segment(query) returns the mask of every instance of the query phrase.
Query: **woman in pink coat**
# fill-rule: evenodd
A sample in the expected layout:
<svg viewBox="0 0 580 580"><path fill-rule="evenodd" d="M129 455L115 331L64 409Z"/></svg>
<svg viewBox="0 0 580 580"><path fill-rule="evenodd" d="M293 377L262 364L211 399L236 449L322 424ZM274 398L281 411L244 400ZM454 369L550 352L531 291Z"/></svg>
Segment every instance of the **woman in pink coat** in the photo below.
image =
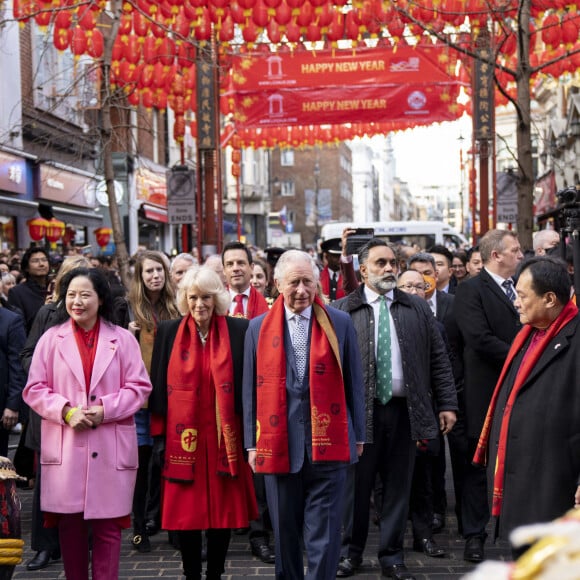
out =
<svg viewBox="0 0 580 580"><path fill-rule="evenodd" d="M92 533L92 580L112 580L117 579L121 544L121 528L129 526L132 498L138 464L137 437L133 417L149 395L151 386L136 340L129 332L112 324L111 297L108 282L98 269L77 268L71 271L62 281L64 301L58 306L57 317L62 323L46 331L36 346L23 396L26 403L42 417L40 462L42 473L41 508L48 516L48 525L58 526L65 572L67 580L89 580L89 528Z"/></svg>

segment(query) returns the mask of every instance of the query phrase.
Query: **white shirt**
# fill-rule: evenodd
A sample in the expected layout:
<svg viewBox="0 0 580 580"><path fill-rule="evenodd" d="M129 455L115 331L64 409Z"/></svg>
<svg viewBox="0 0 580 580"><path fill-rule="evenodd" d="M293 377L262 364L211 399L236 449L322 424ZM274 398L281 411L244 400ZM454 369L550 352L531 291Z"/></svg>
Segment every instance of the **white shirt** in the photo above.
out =
<svg viewBox="0 0 580 580"><path fill-rule="evenodd" d="M229 314L232 316L237 305L234 299L239 293L229 287L229 293L231 298L231 302L229 310ZM245 291L241 293L244 297L242 301L243 309L245 314L247 313L247 309L249 297L251 289L250 285Z"/></svg>
<svg viewBox="0 0 580 580"><path fill-rule="evenodd" d="M513 286L513 280L511 277L507 278L504 278L492 272L486 268L484 268L488 274L489 274L499 287L503 293L507 295L505 287L503 287L503 283L507 280L511 281ZM514 294L515 292L515 285L513 288Z"/></svg>
<svg viewBox="0 0 580 580"><path fill-rule="evenodd" d="M434 316L436 316L437 310L437 294L440 290L435 290L435 291L431 297L431 298L427 299L427 302L430 307L432 311Z"/></svg>
<svg viewBox="0 0 580 580"><path fill-rule="evenodd" d="M390 327L391 347L392 381L392 396L405 397L402 357L400 347L396 330L392 316L389 316ZM364 292L367 302L373 309L374 323L375 359L376 361L377 351L379 324L379 312L381 299L381 295L376 293L365 285ZM393 290L385 294L387 303L390 312L393 300Z"/></svg>
<svg viewBox="0 0 580 580"><path fill-rule="evenodd" d="M297 317L300 316L304 317L306 320L307 329L309 328L310 320L312 313L312 306L308 306L305 310L299 313L295 313L290 310L286 305L284 305L286 322L287 322L291 338L293 336L296 324Z"/></svg>

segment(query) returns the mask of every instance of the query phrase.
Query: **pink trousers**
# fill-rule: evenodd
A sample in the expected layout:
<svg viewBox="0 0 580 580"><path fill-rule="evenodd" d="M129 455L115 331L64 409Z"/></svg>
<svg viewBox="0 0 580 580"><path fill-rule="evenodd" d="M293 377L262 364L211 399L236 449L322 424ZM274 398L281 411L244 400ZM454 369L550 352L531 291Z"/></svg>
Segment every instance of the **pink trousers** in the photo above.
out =
<svg viewBox="0 0 580 580"><path fill-rule="evenodd" d="M117 519L103 519L85 520L82 513L66 514L60 516L58 525L61 550L66 580L89 580L89 529L92 533L92 580L118 580L118 576L121 545L121 528Z"/></svg>

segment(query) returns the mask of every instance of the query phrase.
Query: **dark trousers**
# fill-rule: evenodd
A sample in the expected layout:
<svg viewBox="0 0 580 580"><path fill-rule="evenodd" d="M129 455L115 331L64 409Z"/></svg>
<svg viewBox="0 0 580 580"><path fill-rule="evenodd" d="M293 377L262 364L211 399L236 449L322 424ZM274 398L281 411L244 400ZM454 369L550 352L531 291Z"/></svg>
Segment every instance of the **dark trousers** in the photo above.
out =
<svg viewBox="0 0 580 580"><path fill-rule="evenodd" d="M264 475L254 473L253 477L254 487L258 510L258 519L250 521L250 527L249 538L251 546L257 546L264 543L269 544L269 530L271 526L266 495L266 491L264 479Z"/></svg>
<svg viewBox="0 0 580 580"><path fill-rule="evenodd" d="M463 534L463 503L465 479L467 470L471 465L473 455L469 456L468 449L468 440L466 432L465 415L461 408L460 402L460 410L457 415L457 420L452 430L447 436L454 485L455 507L455 511L457 518L459 534Z"/></svg>
<svg viewBox="0 0 580 580"><path fill-rule="evenodd" d="M209 529L206 531L207 543L207 567L206 576L207 580L218 580L225 571L225 562L230 541L231 533L231 529ZM179 539L180 550L182 559L184 573L187 580L197 580L201 579L202 563L201 555L202 549L202 530L181 530L176 532Z"/></svg>
<svg viewBox="0 0 580 580"><path fill-rule="evenodd" d="M445 515L447 507L447 499L445 479L447 466L445 448L445 437L441 434L439 435L440 445L440 453L436 456L432 458L430 477L432 486L433 512L443 515Z"/></svg>
<svg viewBox="0 0 580 580"><path fill-rule="evenodd" d="M149 470L152 448L150 445L140 445L138 448L138 466L137 475L133 497L132 509L133 519L133 526L135 533L141 534L145 534L146 512L149 483Z"/></svg>
<svg viewBox="0 0 580 580"><path fill-rule="evenodd" d="M462 511L463 533L464 537L468 538L474 536L486 537L485 529L490 517L487 489L487 475L486 468L475 466L470 462L474 454L477 447L478 439L474 438L468 438L467 451L467 458L469 461L466 466L463 489L462 500Z"/></svg>
<svg viewBox="0 0 580 580"><path fill-rule="evenodd" d="M146 520L153 520L160 528L161 516L160 512L161 498L161 467L155 462L150 460L149 472L148 495L147 497Z"/></svg>
<svg viewBox="0 0 580 580"><path fill-rule="evenodd" d="M356 464L352 464L347 467L347 473L344 494L342 518L342 538L341 557L348 557L348 550L352 537L353 519L355 484Z"/></svg>
<svg viewBox="0 0 580 580"><path fill-rule="evenodd" d="M0 455L4 457L8 457L8 451L10 431L1 426L0 427Z"/></svg>
<svg viewBox="0 0 580 580"><path fill-rule="evenodd" d="M406 399L397 397L392 399L385 406L375 403L373 419L373 443L365 445L364 451L356 467L353 518L353 530L348 552L349 558L362 559L368 535L370 502L371 494L374 488L377 472L382 482L382 505L376 507L380 514L379 559L382 567L404 563L403 543L407 520L412 477L417 445L411 439L410 427Z"/></svg>
<svg viewBox="0 0 580 580"><path fill-rule="evenodd" d="M434 465L439 456L433 456L422 453L418 453L415 462L412 483L410 501L410 517L412 525L413 536L415 540L432 539L433 500L432 474Z"/></svg>
<svg viewBox="0 0 580 580"><path fill-rule="evenodd" d="M276 555L275 572L277 580L300 580L304 578L312 580L327 580L335 577L340 554L340 533L346 471L346 466L333 468L313 466L305 456L303 467L298 473L283 475L266 475L265 480L268 500L275 538L275 547ZM303 548L306 552L308 567L306 575L304 575Z"/></svg>
<svg viewBox="0 0 580 580"><path fill-rule="evenodd" d="M31 542L31 548L35 551L49 551L58 550L60 546L59 539L58 528L48 528L44 527L44 516L40 506L41 483L41 474L40 463L38 454L36 454L36 469L35 484L33 492L32 509Z"/></svg>

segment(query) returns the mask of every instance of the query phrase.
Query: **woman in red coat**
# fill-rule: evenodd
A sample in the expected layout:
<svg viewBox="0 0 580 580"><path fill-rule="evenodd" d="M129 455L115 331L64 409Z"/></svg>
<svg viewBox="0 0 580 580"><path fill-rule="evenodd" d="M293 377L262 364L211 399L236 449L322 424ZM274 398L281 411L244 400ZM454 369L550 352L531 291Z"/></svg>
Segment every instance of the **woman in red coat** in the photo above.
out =
<svg viewBox="0 0 580 580"><path fill-rule="evenodd" d="M160 323L156 336L151 367L151 375L154 391L150 399L152 426L156 450L164 449L163 470L162 528L177 532L186 580L201 579L201 530L207 530L207 580L220 578L223 573L232 528L246 527L257 514L251 472L243 454L241 418L241 385L244 338L248 323L244 318L226 317L230 299L217 274L207 267L190 269L182 280L178 293L178 308L187 313L184 319Z"/></svg>

